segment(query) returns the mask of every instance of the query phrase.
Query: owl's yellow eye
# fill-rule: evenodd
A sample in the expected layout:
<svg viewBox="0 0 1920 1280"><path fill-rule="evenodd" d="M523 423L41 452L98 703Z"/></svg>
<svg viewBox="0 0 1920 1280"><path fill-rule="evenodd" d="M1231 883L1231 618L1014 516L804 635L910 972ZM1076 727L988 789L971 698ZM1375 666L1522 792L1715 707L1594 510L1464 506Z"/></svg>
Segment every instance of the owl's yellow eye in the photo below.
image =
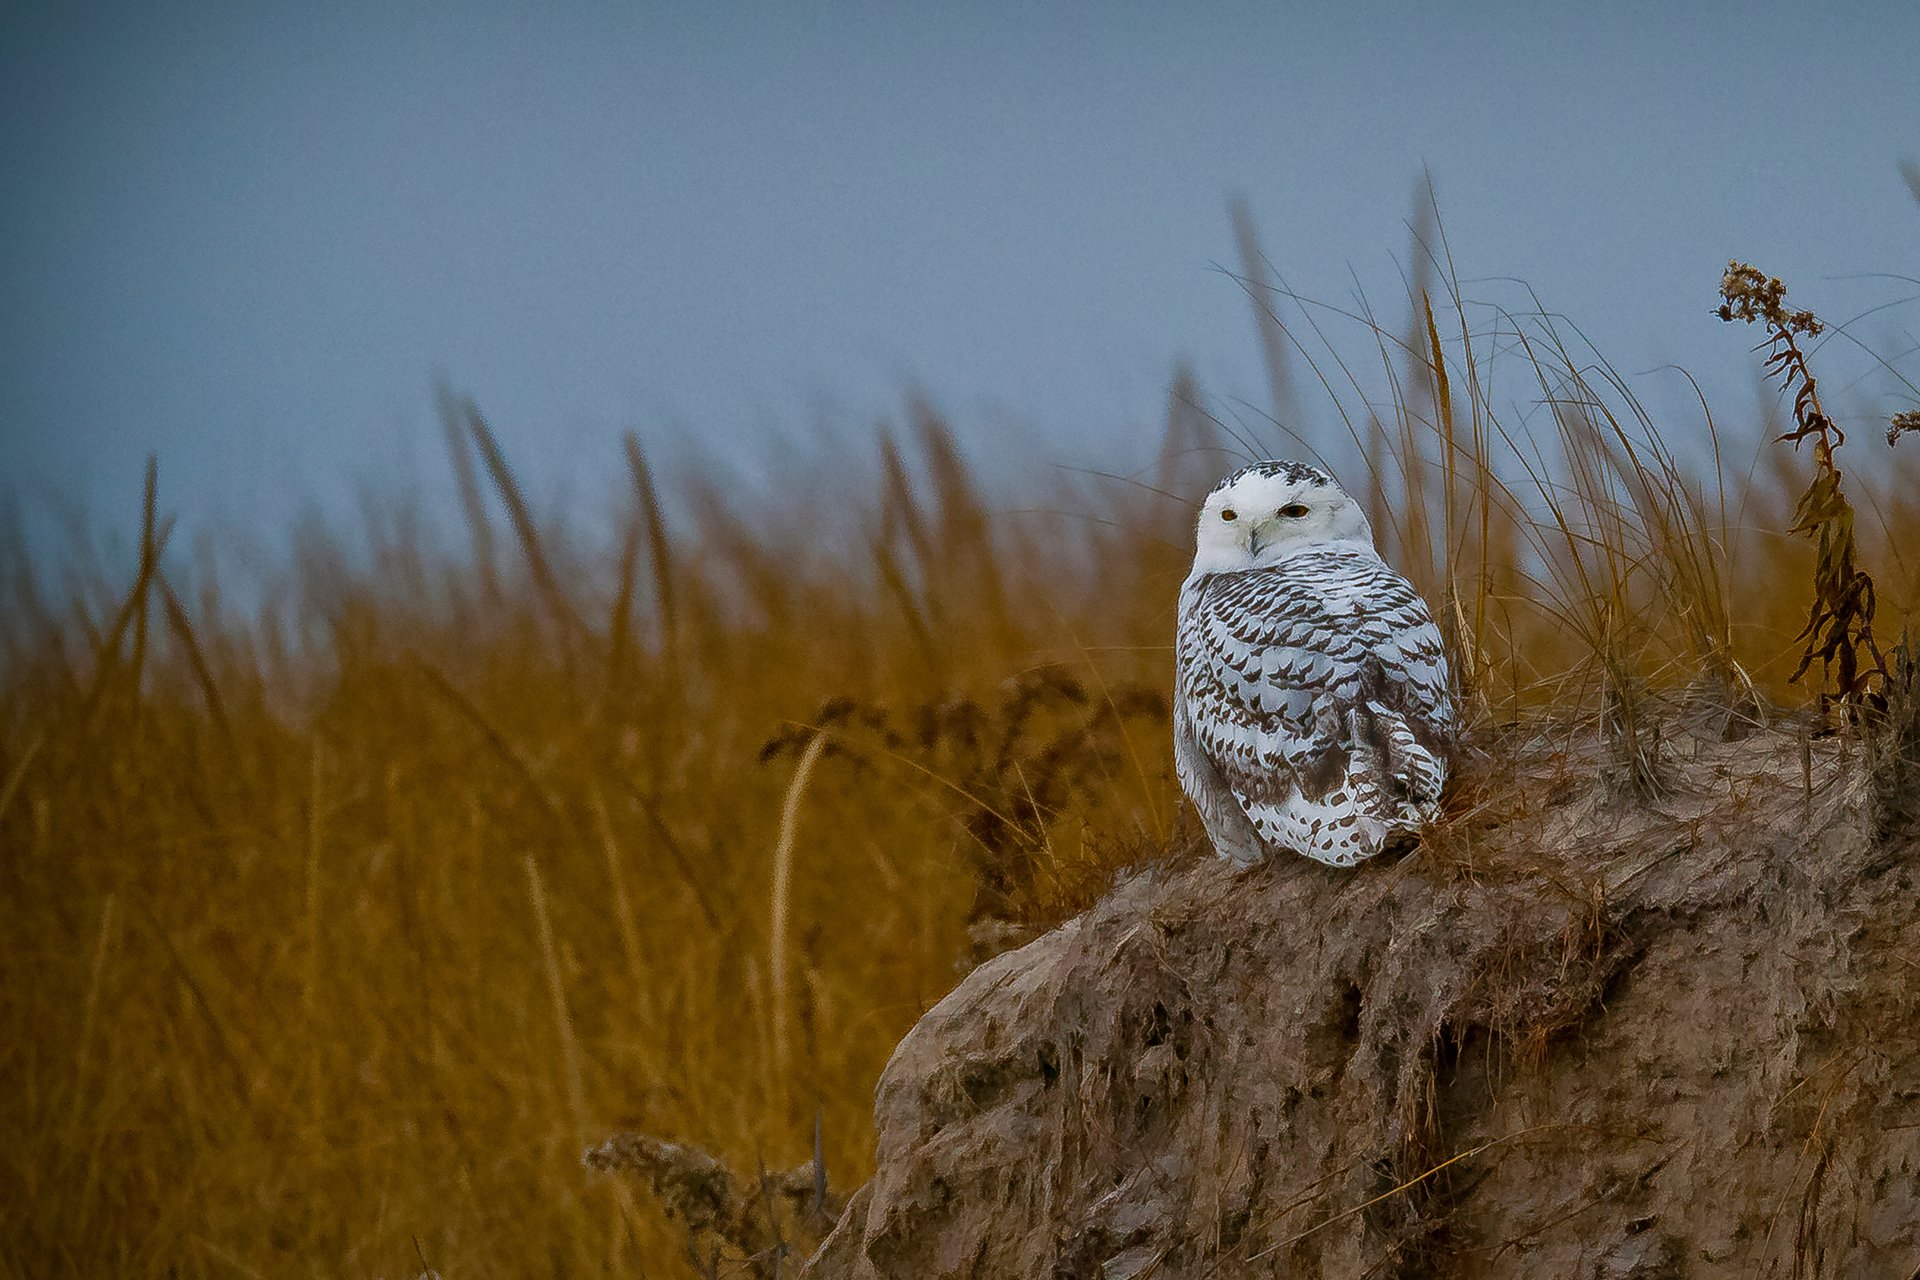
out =
<svg viewBox="0 0 1920 1280"><path fill-rule="evenodd" d="M1222 520L1229 522L1234 521L1237 517L1237 513L1232 509L1223 509L1220 514Z"/></svg>
<svg viewBox="0 0 1920 1280"><path fill-rule="evenodd" d="M1277 513L1281 516L1291 518L1299 518L1308 514L1309 508L1305 505L1296 503L1285 506Z"/></svg>

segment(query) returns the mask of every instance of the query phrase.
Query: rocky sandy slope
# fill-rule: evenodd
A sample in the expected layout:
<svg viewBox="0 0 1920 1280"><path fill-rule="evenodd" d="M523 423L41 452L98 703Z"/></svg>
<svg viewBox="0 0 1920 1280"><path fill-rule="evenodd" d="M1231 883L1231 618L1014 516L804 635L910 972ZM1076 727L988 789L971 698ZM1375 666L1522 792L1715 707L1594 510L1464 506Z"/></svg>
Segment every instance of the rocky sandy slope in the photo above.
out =
<svg viewBox="0 0 1920 1280"><path fill-rule="evenodd" d="M976 969L903 1040L877 1088L878 1174L853 1197L804 1273L811 1278L1478 1277L1911 1277L1920 1270L1920 839L1834 741L1779 730L1734 742L1668 744L1653 799L1609 779L1603 750L1541 741L1466 785L1455 816L1416 853L1342 872L1295 858L1242 872L1199 858L1137 870L1085 915Z"/></svg>

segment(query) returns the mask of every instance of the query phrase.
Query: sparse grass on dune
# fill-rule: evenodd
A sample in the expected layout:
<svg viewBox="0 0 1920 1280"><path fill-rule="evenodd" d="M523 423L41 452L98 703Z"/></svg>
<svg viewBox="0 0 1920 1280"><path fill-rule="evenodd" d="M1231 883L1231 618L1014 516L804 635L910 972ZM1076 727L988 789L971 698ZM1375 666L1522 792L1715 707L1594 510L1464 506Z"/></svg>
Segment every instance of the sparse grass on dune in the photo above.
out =
<svg viewBox="0 0 1920 1280"><path fill-rule="evenodd" d="M620 1128L701 1144L742 1170L786 1170L810 1157L817 1112L832 1184L843 1193L868 1173L870 1088L898 1037L952 982L986 926L1052 921L1090 901L1116 864L1182 843L1165 723L1174 596L1187 559L1189 504L1250 448L1178 377L1158 461L1122 484L1088 478L1012 507L982 497L951 431L928 409L883 442L867 493L725 506L696 477L666 493L631 440L624 526L604 549L535 517L474 407L448 398L449 442L468 517L463 545L448 550L402 521L369 529L365 556L312 529L255 616L242 617L170 546L163 502L150 499L140 555L51 600L16 552L8 566L0 708L0 967L0 1260L10 1275L361 1275L686 1274L683 1236L618 1181L582 1171L581 1148ZM1608 725L1636 782L1657 783L1658 722L1680 713L1721 725L1812 694L1789 684L1808 607L1812 556L1786 536L1801 461L1695 422L1657 429L1619 378L1545 315L1479 317L1431 252L1405 328L1309 306L1276 331L1328 459L1372 503L1381 540L1442 615L1478 726L1546 716ZM1886 455L1848 472L1887 647L1919 597L1920 449L1879 446L1868 429L1843 451ZM1269 428L1259 453L1300 451Z"/></svg>

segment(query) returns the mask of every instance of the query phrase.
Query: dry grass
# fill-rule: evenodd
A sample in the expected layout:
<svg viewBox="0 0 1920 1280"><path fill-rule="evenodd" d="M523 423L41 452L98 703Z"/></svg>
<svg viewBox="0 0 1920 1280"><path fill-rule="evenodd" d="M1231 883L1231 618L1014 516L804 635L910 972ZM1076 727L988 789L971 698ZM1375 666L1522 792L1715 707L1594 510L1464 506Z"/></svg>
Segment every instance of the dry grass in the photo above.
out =
<svg viewBox="0 0 1920 1280"><path fill-rule="evenodd" d="M467 536L448 547L404 513L370 516L363 548L309 528L255 611L224 604L211 572L179 554L152 486L135 562L76 563L71 595L54 597L13 550L6 565L0 716L0 885L7 916L0 1038L0 1264L9 1275L357 1275L686 1274L685 1235L615 1179L582 1172L582 1142L624 1128L703 1145L738 1169L789 1169L812 1156L816 1114L835 1192L868 1173L870 1088L897 1038L952 982L988 926L1041 924L1085 905L1119 863L1193 844L1171 774L1165 722L1173 599L1185 565L1189 505L1244 452L1301 452L1268 423L1249 446L1178 376L1158 462L1130 483L1061 482L1022 512L990 506L946 424L923 407L867 461L835 457L772 492L725 492L698 474L663 489L634 441L620 527L607 549L531 507L474 406L444 399ZM1626 787L1657 794L1663 719L1703 716L1730 735L1790 689L1813 564L1790 539L1794 459L1759 453L1766 423L1726 440L1709 417L1656 428L1622 379L1545 314L1487 314L1464 303L1436 231L1422 233L1406 326L1298 300L1249 271L1280 404L1336 425L1318 451L1371 501L1382 540L1442 615L1476 726L1604 723ZM1855 472L1860 564L1877 576L1883 649L1920 594L1920 565L1897 552L1920 541L1920 451L1908 445Z"/></svg>

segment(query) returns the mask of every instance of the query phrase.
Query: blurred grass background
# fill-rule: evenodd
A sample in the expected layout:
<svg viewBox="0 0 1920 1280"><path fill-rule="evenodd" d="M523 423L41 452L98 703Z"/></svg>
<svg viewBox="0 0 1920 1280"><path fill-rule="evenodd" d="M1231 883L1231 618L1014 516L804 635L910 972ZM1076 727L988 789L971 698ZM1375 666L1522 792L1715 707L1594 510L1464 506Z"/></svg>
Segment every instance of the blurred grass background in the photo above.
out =
<svg viewBox="0 0 1920 1280"><path fill-rule="evenodd" d="M619 1128L700 1144L742 1169L787 1169L810 1156L817 1114L832 1184L844 1193L871 1172L870 1091L897 1038L997 941L1078 910L1128 861L1191 845L1166 741L1173 605L1188 560L1191 505L1245 456L1320 454L1370 506L1383 547L1434 602L1479 727L1544 716L1624 734L1677 715L1727 734L1769 704L1804 705L1811 690L1788 685L1808 604L1811 551L1786 535L1805 460L1769 441L1780 421L1652 423L1623 379L1547 314L1478 313L1433 252L1397 318L1285 299L1250 251L1243 279L1267 340L1280 416L1317 425L1310 443L1255 415L1233 419L1176 373L1154 465L1122 477L1055 473L1016 493L982 493L961 443L932 406L913 405L866 456L830 456L764 484L716 468L658 478L631 437L610 540L530 508L475 405L444 396L449 456L466 502L464 530L432 530L407 508L373 505L361 530L304 527L258 601L230 603L210 562L172 544L164 485L153 486L137 558L76 557L57 579L6 546L0 691L0 1099L0 1259L8 1275L212 1276L690 1274L681 1234L629 1188L580 1168L581 1148ZM1889 645L1920 596L1920 450L1891 448L1865 423L1841 452ZM1154 452L1135 436L1115 456Z"/></svg>

